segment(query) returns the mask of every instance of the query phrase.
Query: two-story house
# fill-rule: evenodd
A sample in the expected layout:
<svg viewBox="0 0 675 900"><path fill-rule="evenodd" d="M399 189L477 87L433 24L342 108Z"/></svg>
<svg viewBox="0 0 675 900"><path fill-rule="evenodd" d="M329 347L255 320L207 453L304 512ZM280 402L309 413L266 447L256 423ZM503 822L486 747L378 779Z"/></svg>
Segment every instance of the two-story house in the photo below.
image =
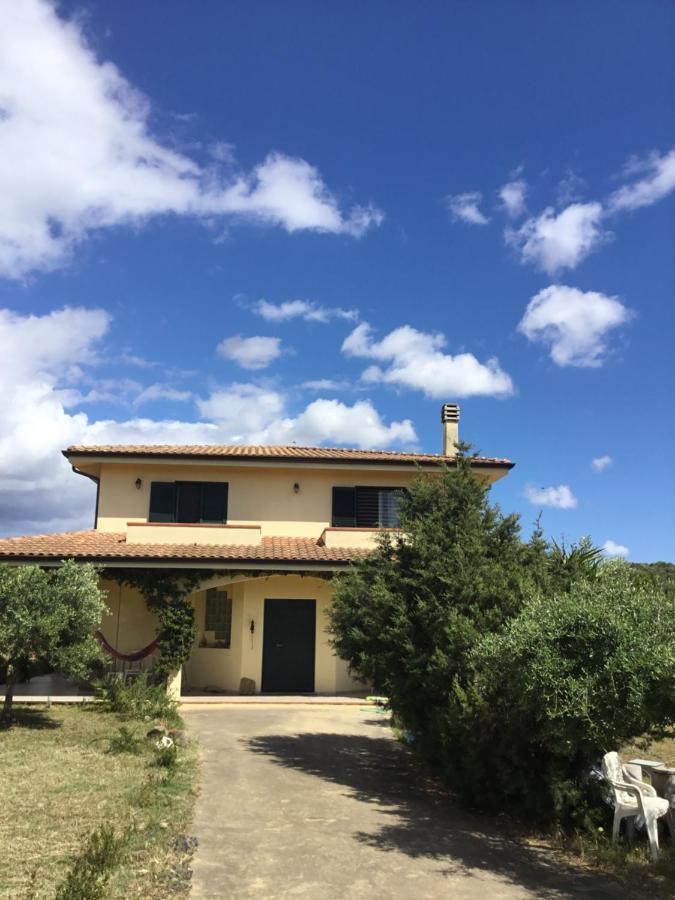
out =
<svg viewBox="0 0 675 900"><path fill-rule="evenodd" d="M333 654L327 634L327 611L331 602L330 575L350 565L372 549L378 528L396 528L400 493L419 471L432 472L454 463L459 413L457 405L447 403L442 410L443 454L435 454L287 446L72 446L63 452L76 474L93 480L98 486L93 530L0 539L0 560L56 565L65 558L94 562L108 568L135 567L204 569L206 579L191 596L198 630L193 652L182 673L183 689L238 691L242 677L253 681L257 692L332 694L355 689L345 663ZM131 653L153 642L158 622L136 590L106 582L108 613L100 628L108 645L121 653ZM471 463L478 476L492 482L504 476L514 464L505 459L475 457Z"/></svg>

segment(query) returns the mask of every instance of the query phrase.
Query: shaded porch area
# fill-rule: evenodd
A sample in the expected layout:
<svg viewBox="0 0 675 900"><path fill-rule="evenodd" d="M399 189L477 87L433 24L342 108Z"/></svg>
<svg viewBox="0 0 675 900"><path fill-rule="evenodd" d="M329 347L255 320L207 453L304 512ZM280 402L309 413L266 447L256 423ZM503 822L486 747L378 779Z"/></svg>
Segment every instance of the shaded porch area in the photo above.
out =
<svg viewBox="0 0 675 900"><path fill-rule="evenodd" d="M171 686L174 696L195 699L261 695L314 695L350 697L356 701L365 695L365 687L352 679L345 664L332 650L328 630L328 609L332 600L330 580L319 576L294 574L224 574L206 578L188 598L195 612L195 638L191 654ZM158 621L138 590L115 582L105 582L109 611L100 627L106 642L120 654L133 654L152 643L158 631ZM111 660L111 668L126 677L152 668L154 658L150 656L138 661Z"/></svg>

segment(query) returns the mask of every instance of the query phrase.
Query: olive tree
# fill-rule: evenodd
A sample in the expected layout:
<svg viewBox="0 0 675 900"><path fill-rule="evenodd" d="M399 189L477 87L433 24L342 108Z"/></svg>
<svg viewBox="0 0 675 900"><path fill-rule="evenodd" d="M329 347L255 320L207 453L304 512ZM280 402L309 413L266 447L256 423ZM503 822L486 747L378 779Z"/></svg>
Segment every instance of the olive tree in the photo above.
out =
<svg viewBox="0 0 675 900"><path fill-rule="evenodd" d="M32 661L41 658L68 676L83 677L91 670L92 664L100 658L100 649L93 635L105 610L104 596L99 587L97 570L92 564L78 564L70 560L53 569L44 569L36 565L0 566L0 667L6 671L7 688L0 723L11 723L14 686L21 673Z"/></svg>
<svg viewBox="0 0 675 900"><path fill-rule="evenodd" d="M661 739L675 728L675 602L648 579L621 560L603 563L594 580L576 579L568 592L534 596L501 632L483 636L469 659L471 675L454 731L455 743L461 745L454 770L455 786L489 782L491 790L482 797L483 806L500 805L534 819L570 825L585 825L590 768L608 751L617 749L641 736Z"/></svg>

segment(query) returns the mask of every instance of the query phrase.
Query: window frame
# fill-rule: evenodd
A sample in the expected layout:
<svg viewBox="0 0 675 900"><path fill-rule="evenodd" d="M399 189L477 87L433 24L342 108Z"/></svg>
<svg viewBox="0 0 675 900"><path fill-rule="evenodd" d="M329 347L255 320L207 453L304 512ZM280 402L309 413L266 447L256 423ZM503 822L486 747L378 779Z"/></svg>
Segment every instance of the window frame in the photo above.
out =
<svg viewBox="0 0 675 900"><path fill-rule="evenodd" d="M232 629L233 607L232 598L228 592L220 588L210 588L205 591L204 610L204 626L203 631L204 637L202 646L209 648L224 649L231 649L232 641ZM225 637L218 637L218 628L208 628L209 624L213 625L213 610L212 613L212 621L209 623L209 601L214 601L219 600L224 602L224 609L223 613ZM205 634L210 631L214 633L215 639L213 643L206 643L206 639ZM215 618L220 618L216 614Z"/></svg>
<svg viewBox="0 0 675 900"><path fill-rule="evenodd" d="M212 481L183 480L170 482L156 481L151 481L148 514L148 523L165 524L190 525L201 524L222 525L227 524L228 518L229 490L229 481ZM193 487L198 485L200 489L199 510L199 519L195 521L183 521L179 519L180 489L182 485ZM216 487L221 489L223 496L222 500L223 506L223 519L204 518L205 495L207 487ZM170 486L173 490L173 517L168 519L168 512L157 513L157 504L153 511L153 495L157 496L161 489L165 489Z"/></svg>
<svg viewBox="0 0 675 900"><path fill-rule="evenodd" d="M399 528L401 523L391 524L383 524L380 519L381 513L381 494L403 494L407 489L402 486L368 485L356 485L354 486L333 486L332 493L331 527L340 528L362 528L372 530L383 528ZM375 501L378 508L377 512L378 518L375 524L363 524L365 520L363 514L359 515L359 492L361 492L362 506L367 492L372 492L376 494ZM337 492L346 492L351 490L353 497L353 515L350 522L350 517L345 515L337 516L335 512L335 503Z"/></svg>

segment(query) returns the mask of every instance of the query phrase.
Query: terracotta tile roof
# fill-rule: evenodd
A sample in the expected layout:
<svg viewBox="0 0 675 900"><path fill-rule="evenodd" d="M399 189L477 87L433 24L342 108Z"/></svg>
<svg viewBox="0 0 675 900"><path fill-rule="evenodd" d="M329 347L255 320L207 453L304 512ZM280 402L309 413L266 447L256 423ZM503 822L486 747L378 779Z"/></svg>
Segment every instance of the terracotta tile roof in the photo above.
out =
<svg viewBox="0 0 675 900"><path fill-rule="evenodd" d="M310 538L270 537L262 539L259 544L245 545L157 544L126 543L125 534L88 530L0 539L0 560L61 560L67 558L100 562L139 561L153 561L236 562L295 562L313 565L334 563L343 565L368 553L366 548L327 547Z"/></svg>
<svg viewBox="0 0 675 900"><path fill-rule="evenodd" d="M310 462L315 461L358 462L362 463L375 462L406 464L428 464L437 465L443 462L452 462L453 458L438 454L322 447L282 446L206 445L74 445L63 451L65 456L110 457L154 457L246 459L261 459ZM504 458L474 457L474 463L480 465L512 467L513 463Z"/></svg>

